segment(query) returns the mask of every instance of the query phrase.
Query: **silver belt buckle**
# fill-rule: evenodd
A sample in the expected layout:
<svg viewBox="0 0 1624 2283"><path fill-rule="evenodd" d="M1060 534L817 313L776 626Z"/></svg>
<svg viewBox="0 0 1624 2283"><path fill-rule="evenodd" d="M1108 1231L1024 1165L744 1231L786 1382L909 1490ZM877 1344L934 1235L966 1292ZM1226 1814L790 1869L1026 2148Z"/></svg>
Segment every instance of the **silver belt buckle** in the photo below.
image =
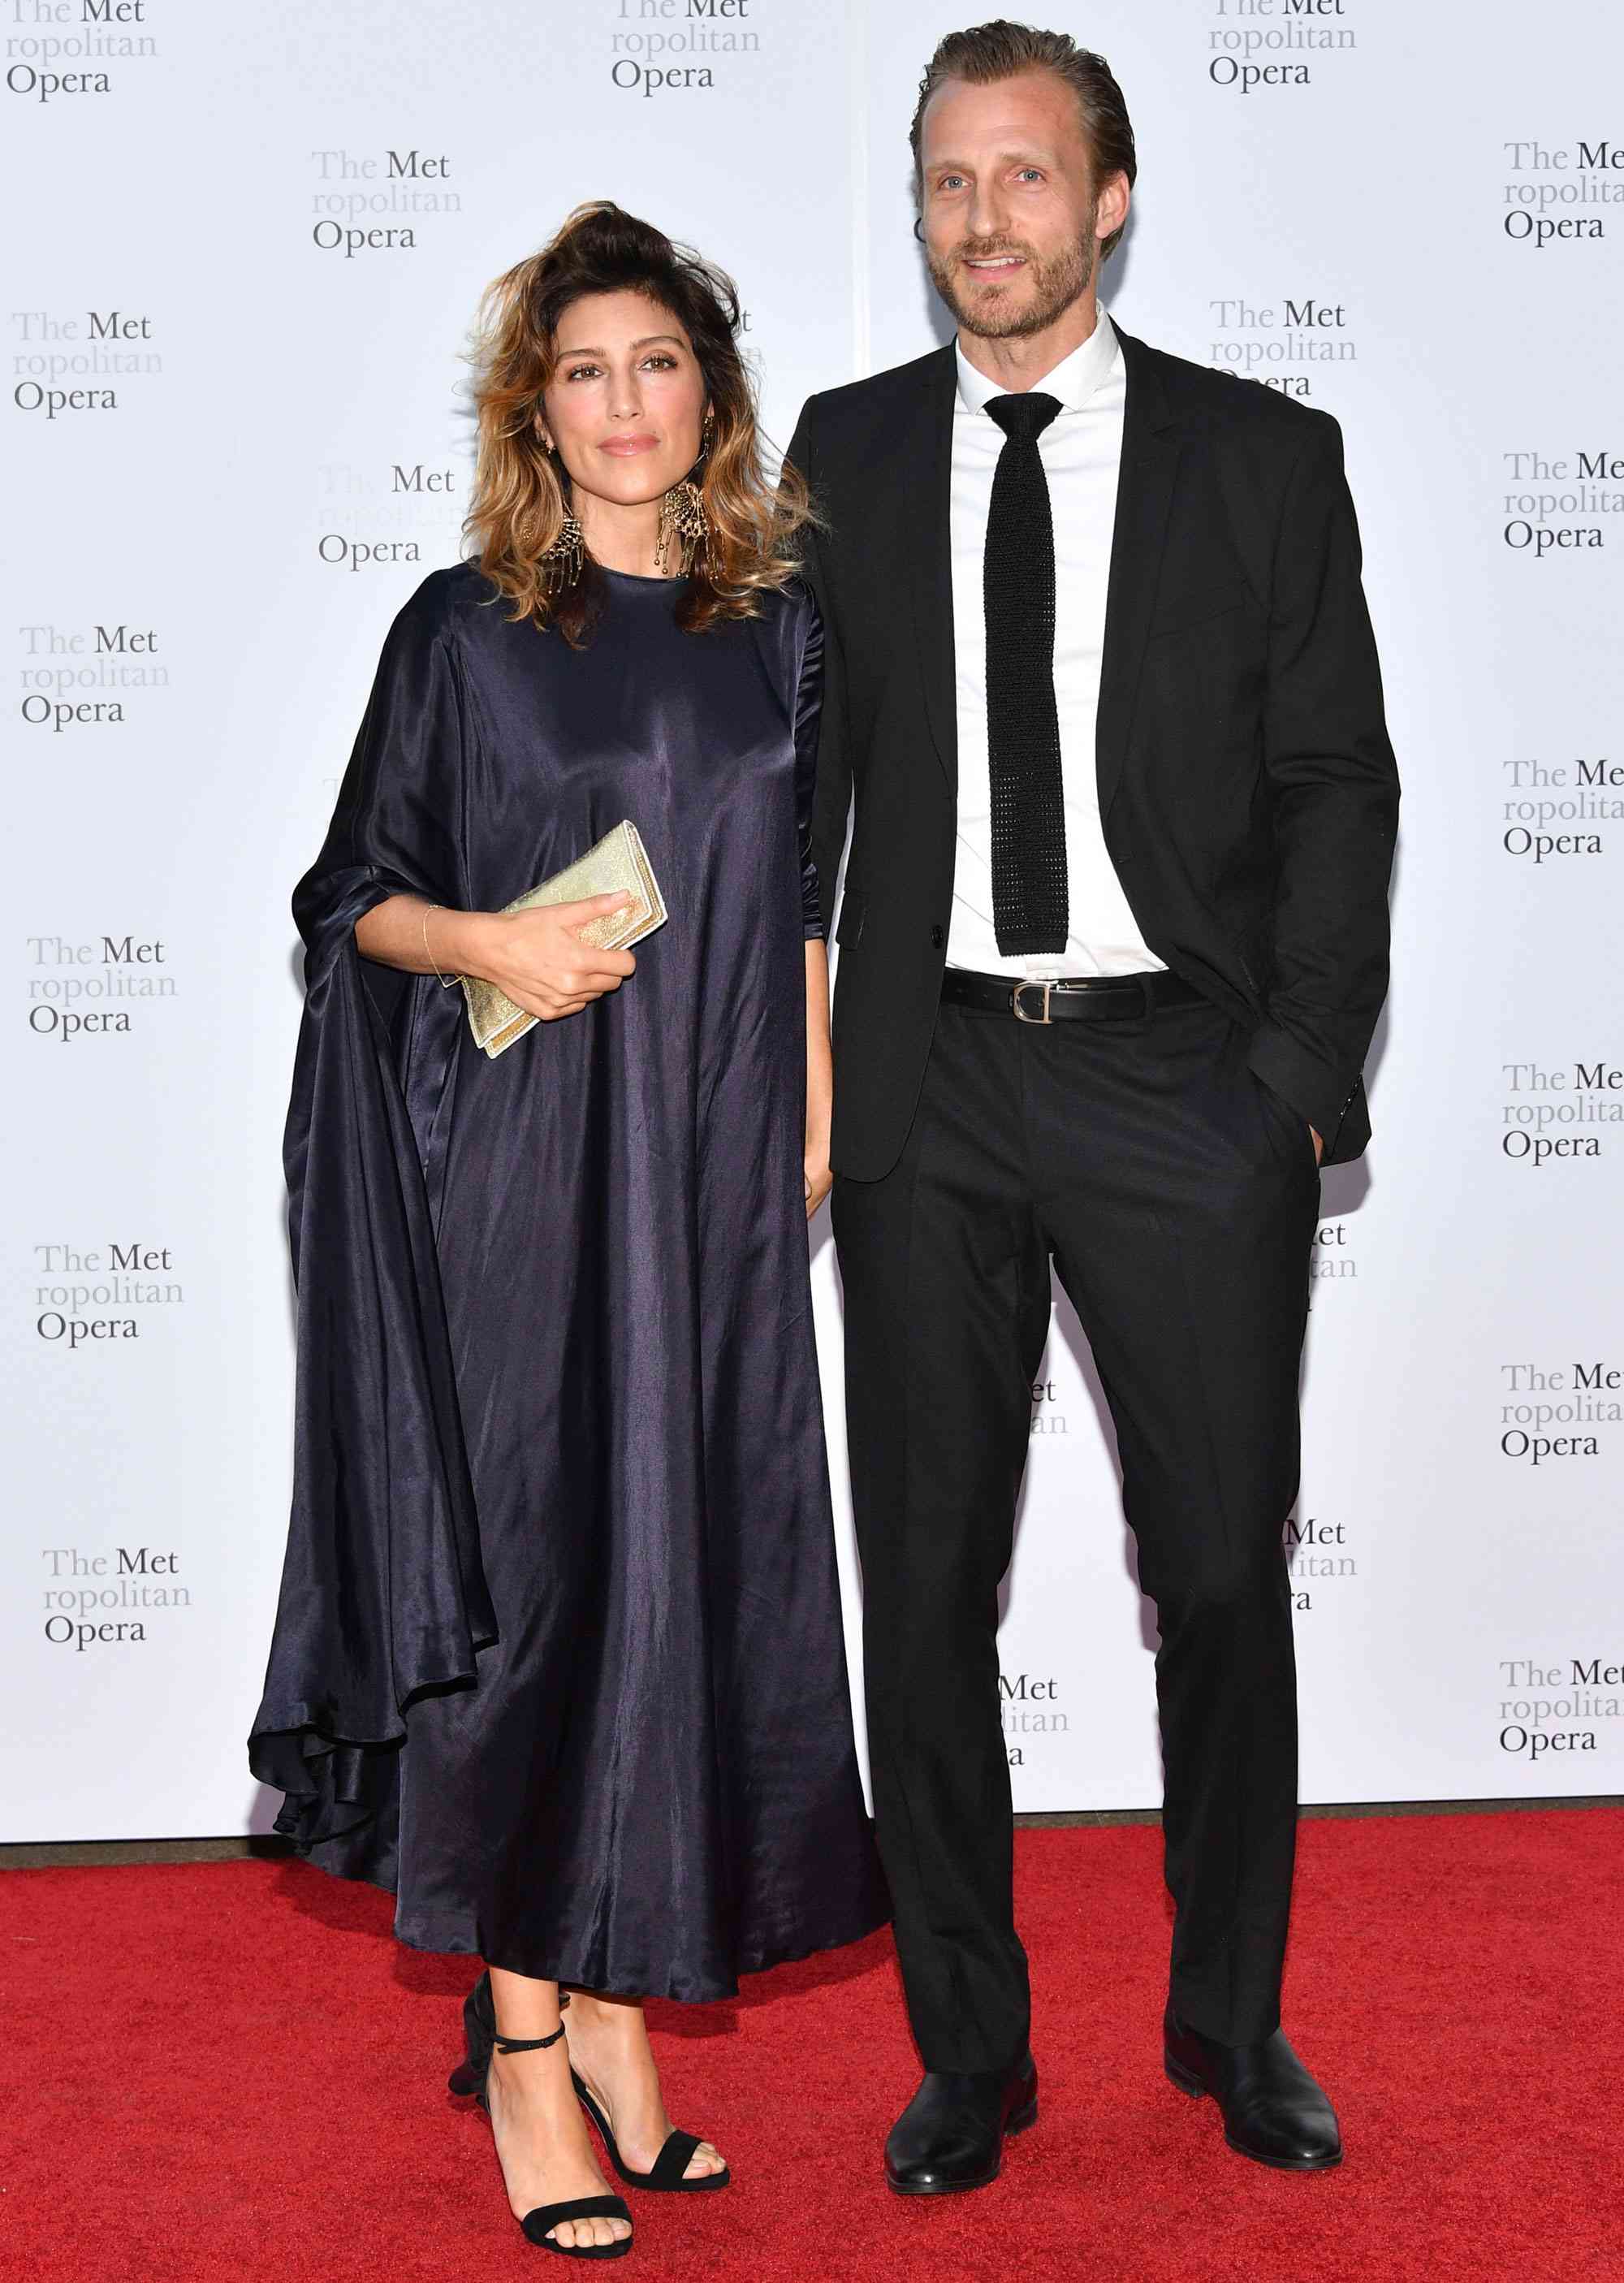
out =
<svg viewBox="0 0 1624 2283"><path fill-rule="evenodd" d="M1052 982L1028 978L1012 986L1012 1011L1018 1021L1042 1026L1051 1025L1050 1001L1053 986ZM1042 1014L1034 1015L1024 1012L1022 1002L1022 993L1034 989L1042 991Z"/></svg>

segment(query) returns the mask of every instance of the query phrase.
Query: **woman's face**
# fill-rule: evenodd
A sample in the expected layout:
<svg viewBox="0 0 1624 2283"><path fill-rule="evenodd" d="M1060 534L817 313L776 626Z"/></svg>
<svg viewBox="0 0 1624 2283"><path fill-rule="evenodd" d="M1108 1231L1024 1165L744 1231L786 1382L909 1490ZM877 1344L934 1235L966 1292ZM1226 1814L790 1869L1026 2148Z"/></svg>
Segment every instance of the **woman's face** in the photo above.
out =
<svg viewBox="0 0 1624 2283"><path fill-rule="evenodd" d="M672 312L633 291L583 296L564 309L558 326L558 353L554 375L542 397L544 428L576 488L619 505L637 505L657 499L687 475L699 456L706 393L703 375L692 346Z"/></svg>

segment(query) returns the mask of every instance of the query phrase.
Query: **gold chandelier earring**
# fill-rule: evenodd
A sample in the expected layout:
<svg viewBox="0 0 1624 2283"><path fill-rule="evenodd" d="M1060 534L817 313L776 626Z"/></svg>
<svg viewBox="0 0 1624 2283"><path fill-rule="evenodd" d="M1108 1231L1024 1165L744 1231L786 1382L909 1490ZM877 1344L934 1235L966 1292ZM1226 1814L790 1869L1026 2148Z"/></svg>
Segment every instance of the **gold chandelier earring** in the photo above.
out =
<svg viewBox="0 0 1624 2283"><path fill-rule="evenodd" d="M555 464L555 472L565 503L563 519L556 536L539 558L543 591L551 598L572 587L580 575L585 556L583 526L567 503L562 463L551 439L542 431L541 440L545 449Z"/></svg>
<svg viewBox="0 0 1624 2283"><path fill-rule="evenodd" d="M558 534L540 557L543 590L550 596L568 589L579 578L584 564L584 536L581 525L573 513L567 511Z"/></svg>
<svg viewBox="0 0 1624 2283"><path fill-rule="evenodd" d="M674 575L688 576L696 560L704 567L709 531L701 487L691 475L668 489L662 499L656 555L657 574L663 578L669 575L667 565L674 539L680 550L680 567ZM708 407L703 425L700 456L695 465L702 468L708 456L715 423L713 408Z"/></svg>

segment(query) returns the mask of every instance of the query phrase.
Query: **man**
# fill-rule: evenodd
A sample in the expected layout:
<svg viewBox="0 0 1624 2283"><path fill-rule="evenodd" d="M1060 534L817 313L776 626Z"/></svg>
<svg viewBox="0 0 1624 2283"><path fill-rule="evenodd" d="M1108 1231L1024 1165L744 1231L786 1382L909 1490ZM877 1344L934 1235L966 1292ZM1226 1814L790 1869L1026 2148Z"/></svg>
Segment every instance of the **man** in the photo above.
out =
<svg viewBox="0 0 1624 2283"><path fill-rule="evenodd" d="M999 22L944 38L927 70L913 129L921 233L933 279L959 322L957 342L913 363L809 401L789 449L828 520L812 562L829 654L814 838L828 896L855 798L835 1010L834 1219L845 1292L851 1473L865 1586L866 1690L876 1811L911 2019L927 2074L886 2145L887 2177L902 2193L976 2188L998 2174L1003 2136L1036 2118L1026 1960L1012 1919L1010 1794L998 1710L996 1626L1055 1266L1086 1330L1112 1410L1143 1583L1157 1601L1167 1876L1176 1904L1164 2063L1185 2091L1216 2095L1231 2146L1264 2163L1314 2170L1340 2160L1336 2116L1278 2028L1295 1826L1295 1680L1282 1531L1298 1485L1297 1386L1319 1162L1356 1157L1370 1134L1360 1071L1387 986L1387 905L1398 793L1335 422L1273 393L1166 355L1115 330L1096 300L1096 270L1120 238L1136 169L1131 123L1107 65L1065 36Z"/></svg>

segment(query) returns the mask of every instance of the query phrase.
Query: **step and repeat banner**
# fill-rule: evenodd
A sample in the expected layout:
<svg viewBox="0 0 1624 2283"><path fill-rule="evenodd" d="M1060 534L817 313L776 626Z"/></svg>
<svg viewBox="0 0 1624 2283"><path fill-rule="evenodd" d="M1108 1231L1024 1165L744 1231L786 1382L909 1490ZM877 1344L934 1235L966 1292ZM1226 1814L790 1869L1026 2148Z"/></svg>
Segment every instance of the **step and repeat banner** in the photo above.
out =
<svg viewBox="0 0 1624 2283"><path fill-rule="evenodd" d="M450 14L401 0L4 0L5 372L0 416L12 539L0 619L13 1109L5 1121L7 1504L0 1536L0 1841L227 1834L269 1823L244 1763L279 1571L288 1495L291 1361L279 1144L299 1001L288 892L319 846L386 626L423 576L456 556L470 471L466 332L480 290L586 197L611 196L719 260L739 278L768 429L781 443L806 393L915 355L946 336L913 238L907 124L926 56L970 11L894 0L469 0ZM1302 1495L1287 1531L1304 1697L1303 1796L1313 1801L1572 1795L1624 1791L1624 1344L1617 1266L1624 1196L1624 745L1618 624L1624 595L1623 19L1604 0L1523 16L1504 0L1068 0L1046 17L1108 56L1135 117L1143 182L1104 296L1128 330L1341 420L1407 800L1395 895L1395 989L1374 1054L1370 1157L1327 1174L1314 1255ZM1154 1804L1154 1613L1138 1594L1100 1395L1074 1319L1057 1294L1002 1637L1006 1730L1018 1806L1049 1811ZM859 1593L845 1521L838 1276L820 1225L813 1268L849 1609Z"/></svg>

